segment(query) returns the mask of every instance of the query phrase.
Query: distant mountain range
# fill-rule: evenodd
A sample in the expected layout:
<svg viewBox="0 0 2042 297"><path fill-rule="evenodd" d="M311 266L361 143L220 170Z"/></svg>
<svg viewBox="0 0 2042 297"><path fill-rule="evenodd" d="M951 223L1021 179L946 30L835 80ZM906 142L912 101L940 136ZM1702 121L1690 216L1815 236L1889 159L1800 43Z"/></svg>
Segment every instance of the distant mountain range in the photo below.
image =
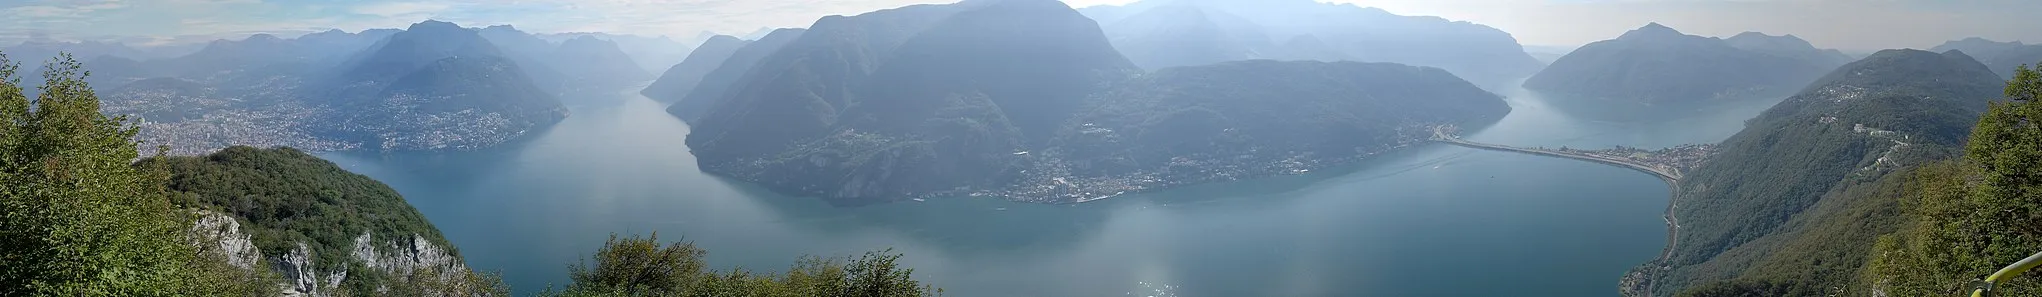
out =
<svg viewBox="0 0 2042 297"><path fill-rule="evenodd" d="M569 80L569 84L602 90L615 90L638 86L655 78L622 50L616 43L585 35L568 40L561 44L550 56L553 68L562 72Z"/></svg>
<svg viewBox="0 0 2042 297"><path fill-rule="evenodd" d="M669 103L675 102L686 96L699 86L708 75L751 42L727 35L716 35L708 39L684 60L668 69L653 83L643 90L641 94L658 101Z"/></svg>
<svg viewBox="0 0 2042 297"><path fill-rule="evenodd" d="M518 63L476 31L445 22L426 21L395 34L346 62L325 84L332 86L324 105L337 111L322 121L332 129L315 133L366 143L368 148L387 150L468 150L484 148L510 141L533 129L554 123L566 116L566 110L554 96L540 89Z"/></svg>
<svg viewBox="0 0 2042 297"><path fill-rule="evenodd" d="M1722 99L1788 95L1825 73L1851 60L1849 56L1834 50L1819 49L1794 36L1774 36L1749 32L1724 39L1688 35L1656 23L1627 32L1618 38L1588 44L1558 59L1524 83L1524 87L1571 100L1647 105L1686 104Z"/></svg>
<svg viewBox="0 0 2042 297"><path fill-rule="evenodd" d="M1094 21L1056 0L974 0L948 5L917 5L852 16L827 16L805 31L780 31L742 48L718 70L749 69L733 84L703 82L674 109L694 126L687 142L706 171L756 182L783 192L824 197L839 203L884 201L943 194L981 194L1044 202L1072 202L1182 183L1305 171L1398 147L1429 135L1428 124L1493 122L1509 109L1498 97L1439 69L1387 64L1258 61L1175 68L1147 75L1115 49ZM738 59L755 49L765 57L752 64ZM710 101L695 101L718 91L724 95Z"/></svg>
<svg viewBox="0 0 2042 297"><path fill-rule="evenodd" d="M669 68L685 60L702 40L676 40L667 36L659 36L651 37L636 35L615 34L596 32L540 34L538 37L557 44L564 44L570 40L581 37L592 37L596 39L615 43L618 48L638 64L637 67L643 70L656 70Z"/></svg>
<svg viewBox="0 0 2042 297"><path fill-rule="evenodd" d="M1651 275L1658 291L1645 293L1638 287L1626 288L1634 296L1671 296L1684 291L1691 296L1801 296L1829 294L1839 289L1867 294L1876 285L1859 279L1880 236L1903 227L1903 201L1912 176L1904 173L1916 167L1961 156L1962 147L1990 101L1997 100L2005 82L1974 58L1958 51L1938 53L1915 50L1885 50L1835 70L1749 122L1747 128L1722 143L1718 154L1682 179L1674 196L1675 214L1679 219L1679 236L1669 262L1642 265L1632 276Z"/></svg>
<svg viewBox="0 0 2042 297"><path fill-rule="evenodd" d="M652 78L615 44L588 35L558 46L507 26L472 29L445 22L427 21L402 30L382 29L359 32L327 31L287 39L261 33L242 40L219 40L194 53L178 57L138 61L109 55L87 61L95 87L106 90L108 112L140 114L143 139L153 144L170 144L176 154L200 154L231 145L286 145L312 150L475 150L502 144L558 121L568 114L556 95L569 91L621 90Z"/></svg>
<svg viewBox="0 0 2042 297"><path fill-rule="evenodd" d="M805 29L779 29L767 34L763 37L740 47L728 57L723 59L684 94L677 89L672 92L664 94L647 94L656 100L676 102L667 110L684 121L694 123L723 101L727 101L733 90L743 87L739 85L761 62L802 37L808 31ZM672 79L668 84L684 84L688 78L684 75L674 77L662 77L662 81ZM705 66L715 61L706 59L701 65ZM706 55L704 59L715 58Z"/></svg>
<svg viewBox="0 0 2042 297"><path fill-rule="evenodd" d="M2004 77L2011 78L2016 68L2023 65L2027 65L2032 69L2037 65L2042 63L2042 45L2034 45L2017 42L1999 42L1978 38L1969 38L1960 40L1949 41L1932 49L1938 51L1958 50L1977 58L1995 72Z"/></svg>
<svg viewBox="0 0 2042 297"><path fill-rule="evenodd" d="M137 114L146 142L171 145L176 155L196 155L233 145L290 146L315 151L352 150L477 150L508 142L561 120L567 113L561 98L604 96L654 80L635 52L677 64L693 47L667 38L597 33L531 34L507 25L468 29L448 22L427 21L402 29L375 29L352 33L332 29L291 38L259 33L240 40L215 40L187 54L160 57L116 43L73 43L39 40L1 49L17 61L46 59L59 51L71 52L93 72L90 82L107 96L108 112ZM704 76L724 63L721 57L692 64ZM753 54L747 58L755 62L765 54ZM734 47L719 41L717 45L729 50Z"/></svg>
<svg viewBox="0 0 2042 297"><path fill-rule="evenodd" d="M1484 87L1503 88L1538 71L1543 64L1528 54L1510 34L1487 26L1433 17L1399 16L1379 9L1306 0L1148 0L1120 6L1089 7L1081 11L1101 23L1114 45L1140 67L1153 71L1168 67L1206 65L1220 62L1256 59L1385 62L1441 68Z"/></svg>

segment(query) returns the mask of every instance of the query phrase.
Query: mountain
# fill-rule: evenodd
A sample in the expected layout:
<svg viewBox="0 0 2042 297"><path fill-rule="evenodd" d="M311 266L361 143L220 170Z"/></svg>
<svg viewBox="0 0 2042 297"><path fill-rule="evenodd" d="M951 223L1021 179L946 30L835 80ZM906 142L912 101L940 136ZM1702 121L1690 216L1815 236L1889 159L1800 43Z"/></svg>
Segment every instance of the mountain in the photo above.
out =
<svg viewBox="0 0 2042 297"><path fill-rule="evenodd" d="M46 37L40 37L27 40L17 45L0 48L9 55L9 59L27 64L39 64L45 62L61 53L68 53L81 61L94 59L103 56L112 56L136 60L142 60L154 57L121 43L110 43L94 41L82 41L74 42L53 40ZM24 67L25 70L33 67Z"/></svg>
<svg viewBox="0 0 2042 297"><path fill-rule="evenodd" d="M520 30L510 25L498 25L476 29L477 34L502 50L505 54L522 59L542 60L538 58L554 52L557 44Z"/></svg>
<svg viewBox="0 0 2042 297"><path fill-rule="evenodd" d="M1527 54L1531 55L1545 64L1550 64L1555 61L1576 49L1576 47L1568 46L1548 46L1526 45L1524 47Z"/></svg>
<svg viewBox="0 0 2042 297"><path fill-rule="evenodd" d="M948 5L917 5L847 17L834 15L818 21L798 39L762 62L741 81L730 97L696 122L687 142L707 171L754 181L791 192L848 200L901 199L906 195L998 181L1013 173L1008 166L1019 146L1048 139L1053 129L1104 83L1121 79L1138 71L1108 44L1095 23L1061 3L1049 0L977 0Z"/></svg>
<svg viewBox="0 0 2042 297"><path fill-rule="evenodd" d="M497 25L474 30L478 35L503 51L503 55L521 66L536 85L547 92L557 94L571 90L578 82L568 74L558 69L555 65L562 64L559 57L555 56L557 51L556 44L520 30L510 25Z"/></svg>
<svg viewBox="0 0 2042 297"><path fill-rule="evenodd" d="M766 36L783 29L779 29L767 27L761 27L751 32L739 37L742 39L749 40L763 40Z"/></svg>
<svg viewBox="0 0 2042 297"><path fill-rule="evenodd" d="M653 77L621 50L616 43L586 35L568 40L561 44L549 57L553 68L565 75L572 84L581 88L616 89L633 86L653 79Z"/></svg>
<svg viewBox="0 0 2042 297"><path fill-rule="evenodd" d="M539 37L557 43L563 43L569 40L583 36L588 36L613 42L627 55L637 62L641 69L665 69L682 62L695 48L700 42L687 42L679 41L667 36L656 36L652 37L626 34L615 34L596 32L578 32L574 33L543 34Z"/></svg>
<svg viewBox="0 0 2042 297"><path fill-rule="evenodd" d="M1755 33L1741 34L1729 40L1689 35L1653 22L1614 39L1588 44L1560 58L1524 83L1524 87L1535 91L1598 102L1619 102L1651 105L1695 103L1719 99L1788 94L1847 61L1847 57L1833 51L1820 50L1793 36L1771 36Z"/></svg>
<svg viewBox="0 0 2042 297"><path fill-rule="evenodd" d="M693 123L702 118L712 108L725 101L730 97L733 90L742 87L736 84L741 83L760 63L802 37L809 30L803 29L779 29L743 46L702 78L695 88L681 97L667 110L682 120Z"/></svg>
<svg viewBox="0 0 2042 297"><path fill-rule="evenodd" d="M1030 201L1064 203L1182 183L1298 172L1423 140L1432 124L1475 123L1498 118L1509 108L1497 97L1440 69L1387 64L1255 61L1173 68L1146 75L1115 50L1096 23L1060 2L1048 0L976 0L947 5L918 5L853 16L829 16L748 72L729 96L698 119L687 141L705 171L758 183L782 192L822 197L834 203L867 203L939 195L983 194Z"/></svg>
<svg viewBox="0 0 2042 297"><path fill-rule="evenodd" d="M295 39L297 46L310 52L306 54L318 61L325 61L319 64L323 67L329 67L354 54L365 50L379 42L401 31L390 29L380 29L366 30L356 33L350 33L336 29L299 36Z"/></svg>
<svg viewBox="0 0 2042 297"><path fill-rule="evenodd" d="M286 292L320 297L336 292L379 292L402 295L397 292L432 286L432 282L467 282L469 271L457 251L428 220L393 189L368 177L346 171L335 164L290 148L260 149L235 146L203 157L176 157L144 161L166 165L172 178L166 187L179 206L204 213L194 229L208 234L215 242L203 243L229 252L229 262L246 269L266 269L281 276Z"/></svg>
<svg viewBox="0 0 2042 297"><path fill-rule="evenodd" d="M683 60L670 68L655 81L640 93L655 100L669 103L678 101L699 86L708 75L751 42L726 35L717 35L704 42Z"/></svg>
<svg viewBox="0 0 2042 297"><path fill-rule="evenodd" d="M1774 36L1756 32L1744 32L1723 40L1730 45L1738 49L1807 61L1814 61L1823 65L1843 65L1858 59L1833 49L1818 49L1808 42L1793 35Z"/></svg>
<svg viewBox="0 0 2042 297"><path fill-rule="evenodd" d="M1950 41L1936 47L1931 50L1938 51L1959 50L1977 58L2003 77L2011 78L2016 68L2023 65L2027 65L2031 68L2042 63L2042 45L2031 45L2018 42L1998 42L1974 37L1961 40Z"/></svg>
<svg viewBox="0 0 2042 297"><path fill-rule="evenodd" d="M442 59L465 56L511 57L478 33L452 23L436 21L426 21L412 25L402 32L392 35L353 57L340 66L340 78L353 81L366 81L386 84L397 78L415 71Z"/></svg>
<svg viewBox="0 0 2042 297"><path fill-rule="evenodd" d="M330 56L322 56L315 53L314 46L280 38L269 34L256 34L242 40L216 40L197 52L186 56L149 62L155 71L169 76L210 80L225 80L267 67L298 63L296 70L304 70L302 66Z"/></svg>
<svg viewBox="0 0 2042 297"><path fill-rule="evenodd" d="M1776 281L1792 281L1820 288L1868 288L1870 284L1854 284L1876 239L1905 225L1899 215L1908 177L1917 165L1955 158L1990 101L1998 98L2004 82L1972 57L1956 51L1938 53L1914 50L1886 50L1839 68L1747 123L1749 127L1720 144L1719 153L1688 174L1676 187L1674 202L1680 229L1670 260L1641 267L1657 285L1653 296L1667 296L1685 289L1720 291Z"/></svg>
<svg viewBox="0 0 2042 297"><path fill-rule="evenodd" d="M394 35L346 63L332 84L339 89L328 94L326 105L335 111L324 119L327 136L365 143L368 147L383 150L474 150L501 144L563 119L568 112L554 96L539 87L522 67L476 32L451 23L426 21Z"/></svg>
<svg viewBox="0 0 2042 297"><path fill-rule="evenodd" d="M1092 6L1082 11L1102 24L1115 45L1140 65L1152 71L1161 68L1253 59L1306 60L1336 60L1370 62L1388 62L1441 68L1485 87L1495 89L1536 73L1543 64L1529 55L1510 34L1487 26L1439 18L1394 15L1380 9L1305 0L1147 0L1120 6Z"/></svg>
<svg viewBox="0 0 2042 297"><path fill-rule="evenodd" d="M498 57L479 56L442 59L397 80L371 100L352 101L336 109L345 110L333 123L343 135L356 135L348 138L380 141L380 150L473 150L491 147L511 141L537 129L563 120L569 113L557 98L534 86L513 61Z"/></svg>
<svg viewBox="0 0 2042 297"><path fill-rule="evenodd" d="M132 61L150 58L150 55L120 43L109 43L93 41L67 42L50 39L46 36L36 36L19 44L0 48L0 53L5 53L9 60L22 64L21 74L28 79L23 80L24 93L32 98L41 92L38 88L45 82L40 78L42 69L38 66L53 59L63 53L67 53L79 61L92 61L107 58L117 58L110 61ZM135 78L93 78L94 81L113 83L130 80Z"/></svg>
<svg viewBox="0 0 2042 297"><path fill-rule="evenodd" d="M2018 41L2002 42L1975 37L1958 40L1951 40L1929 50L1940 52L1945 51L1958 50L1974 56L1986 56L1997 55L2002 52L2028 46L2028 45Z"/></svg>
<svg viewBox="0 0 2042 297"><path fill-rule="evenodd" d="M86 69L93 74L88 79L93 85L108 88L118 87L127 83L147 78L158 77L162 75L153 66L140 61L113 56L99 56L101 57L85 61Z"/></svg>
<svg viewBox="0 0 2042 297"><path fill-rule="evenodd" d="M1204 65L1261 58L1275 58L1263 55L1275 46L1258 25L1227 13L1189 5L1172 5L1151 9L1119 20L1106 27L1122 34L1110 34L1112 43L1135 64L1145 69L1160 69L1172 67Z"/></svg>

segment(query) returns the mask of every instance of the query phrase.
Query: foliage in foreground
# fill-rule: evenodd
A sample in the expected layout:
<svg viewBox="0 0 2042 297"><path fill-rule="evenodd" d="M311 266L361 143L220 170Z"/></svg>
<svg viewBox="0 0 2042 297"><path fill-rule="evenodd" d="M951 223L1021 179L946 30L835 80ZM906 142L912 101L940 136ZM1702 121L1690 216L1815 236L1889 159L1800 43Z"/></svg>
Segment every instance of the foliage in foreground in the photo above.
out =
<svg viewBox="0 0 2042 297"><path fill-rule="evenodd" d="M788 296L899 297L940 295L941 291L912 279L912 270L898 267L900 255L887 252L871 252L859 257L845 259L806 257L798 261L783 274L759 274L739 269L723 272L708 270L703 258L707 252L687 242L662 244L655 233L647 237L619 238L614 234L593 257L593 262L570 266L571 282L564 291L547 290L539 296Z"/></svg>
<svg viewBox="0 0 2042 297"><path fill-rule="evenodd" d="M1918 222L1901 232L1881 238L1866 281L1891 296L1935 296L1960 295L1970 289L1970 283L2022 258L2042 251L2042 122L2042 78L2042 74L2022 66L2007 87L2005 96L2011 101L1993 104L1973 132L1965 163L1944 170L1949 173L1919 183L1922 194L1917 196L1910 214ZM1999 285L2002 296L2042 296L2042 278L2032 273Z"/></svg>
<svg viewBox="0 0 2042 297"><path fill-rule="evenodd" d="M32 100L25 96L16 76L18 67L0 53L0 296L242 296L273 295L276 288L263 281L264 276L227 265L223 254L201 250L189 243L199 240L190 230L195 217L170 205L163 185L168 176L162 168L130 166L140 154L131 138L137 131L122 117L106 117L99 112L99 99L85 81L87 74L80 63L66 55L45 66L40 96Z"/></svg>

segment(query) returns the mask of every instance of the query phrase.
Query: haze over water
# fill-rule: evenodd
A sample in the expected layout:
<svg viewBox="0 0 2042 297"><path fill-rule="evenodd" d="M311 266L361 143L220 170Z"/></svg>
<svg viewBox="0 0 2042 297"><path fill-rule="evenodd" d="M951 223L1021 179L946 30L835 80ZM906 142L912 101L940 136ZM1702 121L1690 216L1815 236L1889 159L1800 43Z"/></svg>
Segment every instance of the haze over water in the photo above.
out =
<svg viewBox="0 0 2042 297"><path fill-rule="evenodd" d="M707 250L713 268L743 267L755 271L780 271L799 255L843 256L892 247L918 277L956 296L1617 296L1616 279L1630 267L1656 257L1664 245L1667 186L1651 175L1601 164L1431 144L1335 170L1134 194L1082 205L1045 205L966 197L837 209L818 199L777 195L758 187L703 174L683 143L689 128L654 102L631 93L572 104L574 116L525 142L483 152L428 154L326 153L323 157L392 185L444 232L474 269L501 270L518 292L531 293L565 281L565 268L598 248L610 232L659 233L663 240L688 240ZM1748 100L1722 108L1657 115L1618 114L1562 108L1519 90L1506 94L1515 110L1497 125L1468 134L1468 139L1509 145L1596 148L1621 145L1651 148L1720 141L1742 128L1742 123L1779 100ZM1624 118L1657 118L1653 124L1631 124Z"/></svg>

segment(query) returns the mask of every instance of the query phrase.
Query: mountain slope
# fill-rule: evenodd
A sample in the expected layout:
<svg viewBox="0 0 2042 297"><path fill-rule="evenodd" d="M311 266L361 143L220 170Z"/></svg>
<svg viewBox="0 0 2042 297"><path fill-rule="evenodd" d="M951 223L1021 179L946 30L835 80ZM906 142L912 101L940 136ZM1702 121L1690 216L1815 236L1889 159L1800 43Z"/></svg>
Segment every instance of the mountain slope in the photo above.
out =
<svg viewBox="0 0 2042 297"><path fill-rule="evenodd" d="M716 35L707 40L684 60L674 65L640 93L657 101L672 103L680 100L700 85L707 76L750 42L726 35Z"/></svg>
<svg viewBox="0 0 2042 297"><path fill-rule="evenodd" d="M738 85L763 61L802 37L809 30L803 29L779 29L772 31L760 39L746 44L705 75L697 85L668 108L668 112L689 123L694 123L704 117L710 110L723 102L728 101L734 90L743 87Z"/></svg>
<svg viewBox="0 0 2042 297"><path fill-rule="evenodd" d="M1654 23L1626 33L1618 38L1588 44L1557 60L1524 83L1527 89L1583 100L1654 105L1705 102L1716 99L1789 94L1846 61L1826 51L1818 50L1791 36L1772 37L1754 33L1738 35L1734 41L1683 34L1667 27Z"/></svg>
<svg viewBox="0 0 2042 297"><path fill-rule="evenodd" d="M1986 67L1960 52L1935 53L1915 50L1887 50L1841 67L1751 121L1746 129L1722 143L1718 154L1686 176L1674 198L1681 227L1671 260L1663 264L1670 269L1657 274L1655 296L1666 296L1687 287L1742 277L1764 280L1771 278L1810 282L1825 287L1849 284L1866 258L1872 240L1899 227L1893 214L1897 212L1898 185L1906 180L1892 173L1931 161L1951 158L2003 82Z"/></svg>

